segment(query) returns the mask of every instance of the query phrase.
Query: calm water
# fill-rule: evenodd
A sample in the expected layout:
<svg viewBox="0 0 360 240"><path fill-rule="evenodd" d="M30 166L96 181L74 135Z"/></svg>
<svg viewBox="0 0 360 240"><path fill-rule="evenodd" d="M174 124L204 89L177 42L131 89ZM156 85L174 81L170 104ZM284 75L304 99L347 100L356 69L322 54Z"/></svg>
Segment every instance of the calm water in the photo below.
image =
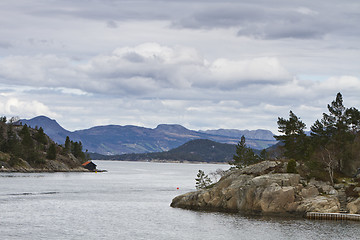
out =
<svg viewBox="0 0 360 240"><path fill-rule="evenodd" d="M227 169L227 165L121 162L95 161L100 169L108 169L108 173L62 173L8 174L0 173L0 239L207 239L274 239L278 240L287 239L360 239L360 222L313 221L302 219L249 217L236 214L197 212L168 207L173 197L186 192L194 190L194 179L199 168L208 173L219 168Z"/></svg>

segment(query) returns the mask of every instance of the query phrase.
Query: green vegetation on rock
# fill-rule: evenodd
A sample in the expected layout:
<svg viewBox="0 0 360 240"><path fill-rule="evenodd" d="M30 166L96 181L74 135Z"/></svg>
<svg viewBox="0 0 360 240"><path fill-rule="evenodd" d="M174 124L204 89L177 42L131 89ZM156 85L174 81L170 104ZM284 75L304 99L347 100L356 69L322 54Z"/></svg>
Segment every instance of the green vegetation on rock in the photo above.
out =
<svg viewBox="0 0 360 240"><path fill-rule="evenodd" d="M248 165L254 164L260 161L262 159L257 155L256 155L252 149L246 146L246 140L244 136L243 137L242 135L241 140L236 147L236 153L233 157L233 160L228 163L238 168L241 168ZM264 155L265 155L264 151L263 154Z"/></svg>
<svg viewBox="0 0 360 240"><path fill-rule="evenodd" d="M71 170L83 171L81 164L87 160L85 153L82 150L81 142L70 142L71 151L67 151L66 148L53 142L44 132L43 128L29 128L26 124L23 126L13 118L7 122L6 117L0 117L0 165L1 171L18 171L22 172L33 171L73 171Z"/></svg>
<svg viewBox="0 0 360 240"><path fill-rule="evenodd" d="M343 99L341 93L338 93L335 100L328 104L328 113L323 113L322 119L316 121L311 127L310 136L305 134L306 125L290 110L289 119L278 117L278 125L279 131L284 135L274 137L283 143L279 148L283 150L283 157L295 160L300 163L300 167L299 171L309 178L314 177L320 180L330 181L333 185L335 181L336 176L352 176L360 166L360 113L355 107L347 108L343 105Z"/></svg>

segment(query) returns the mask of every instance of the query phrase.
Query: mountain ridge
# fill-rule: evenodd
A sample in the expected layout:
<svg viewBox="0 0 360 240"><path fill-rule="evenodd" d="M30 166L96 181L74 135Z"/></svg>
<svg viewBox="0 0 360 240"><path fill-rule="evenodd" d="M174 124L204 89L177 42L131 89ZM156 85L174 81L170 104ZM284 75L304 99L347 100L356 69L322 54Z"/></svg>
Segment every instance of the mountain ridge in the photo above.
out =
<svg viewBox="0 0 360 240"><path fill-rule="evenodd" d="M228 162L232 160L233 156L236 152L236 145L232 144L220 143L216 142L206 139L195 139L187 142L176 148L174 148L168 151L160 152L144 153L134 154L136 153L117 155L107 156L96 154L90 154L91 157L95 159L111 160L126 161L163 161L170 162L168 161L185 162L185 161L192 162Z"/></svg>
<svg viewBox="0 0 360 240"><path fill-rule="evenodd" d="M229 130L224 129L201 131L190 130L179 124L160 124L155 128L149 128L130 125L123 126L114 124L110 125L96 126L87 129L77 130L72 132L65 129L53 119L43 116L39 116L28 120L24 119L20 120L21 124L26 124L33 127L37 126L43 128L45 133L49 135L57 144L64 144L67 135L74 141L81 141L85 149L89 151L106 155L111 155L133 153L142 153L167 151L180 146L188 141L198 139L208 139L220 143L237 144L242 135L240 137L241 130ZM268 130L244 130L243 132L249 147L256 149L263 149L275 144L278 142L274 139L269 139L269 135L274 135ZM255 136L254 132L260 133L258 131L265 131L266 135L263 139L252 139L248 136ZM227 135L220 135L224 134L224 130L226 130Z"/></svg>

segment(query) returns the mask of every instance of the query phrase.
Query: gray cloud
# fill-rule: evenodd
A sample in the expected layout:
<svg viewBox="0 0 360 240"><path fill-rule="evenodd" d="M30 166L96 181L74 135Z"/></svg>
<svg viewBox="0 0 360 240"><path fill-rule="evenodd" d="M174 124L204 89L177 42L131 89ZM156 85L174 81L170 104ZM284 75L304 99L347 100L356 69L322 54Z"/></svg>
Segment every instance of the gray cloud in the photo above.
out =
<svg viewBox="0 0 360 240"><path fill-rule="evenodd" d="M107 27L112 28L117 28L118 26L118 25L115 21L111 20L107 21L106 25L107 23Z"/></svg>
<svg viewBox="0 0 360 240"><path fill-rule="evenodd" d="M100 55L90 59L87 63L74 65L70 59L62 58L52 55L38 55L34 57L22 56L12 56L0 60L0 78L5 82L18 85L74 88L91 93L112 94L120 94L145 96L163 89L171 89L210 88L230 91L250 85L260 85L264 84L277 85L289 81L292 77L276 58L259 58L236 61L225 59L218 59L212 62L206 60L195 49L180 47L171 48L154 43L147 43L133 47L118 48L108 55Z"/></svg>
<svg viewBox="0 0 360 240"><path fill-rule="evenodd" d="M7 49L13 47L13 45L12 44L8 42L4 42L0 41L0 48L1 48Z"/></svg>
<svg viewBox="0 0 360 240"><path fill-rule="evenodd" d="M327 5L321 4L311 4L300 1L273 1L271 6L265 3L259 4L259 1L242 1L241 3L225 4L217 3L209 6L201 10L191 12L188 16L175 20L174 26L184 28L192 28L196 29L201 28L226 28L233 27L238 28L238 36L244 36L265 39L273 39L290 38L307 39L324 37L327 34L340 34L355 35L359 36L360 31L354 28L353 22L360 21L360 16L354 13L354 2L348 2L343 5L334 2Z"/></svg>
<svg viewBox="0 0 360 240"><path fill-rule="evenodd" d="M233 27L238 29L237 35L265 39L279 39L286 38L307 39L323 37L327 34L360 35L360 30L353 24L360 21L360 16L357 11L360 4L356 1L329 1L325 4L319 2L299 1L290 1L276 0L271 2L260 0L232 1L182 1L178 0L168 1L97 1L53 1L51 5L43 3L31 4L23 0L5 7L6 9L16 11L28 16L40 18L74 19L85 19L93 21L105 21L107 27L116 28L120 22L133 21L166 21L171 22L171 26L178 28L200 29L229 28Z"/></svg>
<svg viewBox="0 0 360 240"><path fill-rule="evenodd" d="M40 113L56 117L59 122L69 129L83 128L101 124L132 124L154 127L160 123L179 123L191 128L268 128L276 131L276 118L280 116L287 117L290 108L309 125L319 117L340 90L343 94L346 105L358 107L358 93L360 89L360 79L358 67L360 53L359 44L359 4L357 0L323 2L319 1L253 0L240 1L234 0L147 0L135 1L101 0L84 1L80 0L48 1L5 0L0 2L0 40L0 112L30 117Z"/></svg>

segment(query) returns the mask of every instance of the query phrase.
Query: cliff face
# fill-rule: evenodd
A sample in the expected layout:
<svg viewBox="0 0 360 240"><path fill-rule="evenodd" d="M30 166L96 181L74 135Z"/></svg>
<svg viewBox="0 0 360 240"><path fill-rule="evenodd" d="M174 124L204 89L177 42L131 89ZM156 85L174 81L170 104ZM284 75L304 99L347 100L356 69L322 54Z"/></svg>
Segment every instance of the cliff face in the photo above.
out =
<svg viewBox="0 0 360 240"><path fill-rule="evenodd" d="M206 210L236 212L253 213L278 214L288 213L301 215L309 211L324 212L338 212L340 209L340 204L337 195L337 191L331 186L323 182L311 181L308 183L302 180L298 174L276 173L282 171L280 163L272 161L265 161L239 170L234 170L224 177L210 189L187 193L174 198L171 204L172 207L183 208L197 210Z"/></svg>

